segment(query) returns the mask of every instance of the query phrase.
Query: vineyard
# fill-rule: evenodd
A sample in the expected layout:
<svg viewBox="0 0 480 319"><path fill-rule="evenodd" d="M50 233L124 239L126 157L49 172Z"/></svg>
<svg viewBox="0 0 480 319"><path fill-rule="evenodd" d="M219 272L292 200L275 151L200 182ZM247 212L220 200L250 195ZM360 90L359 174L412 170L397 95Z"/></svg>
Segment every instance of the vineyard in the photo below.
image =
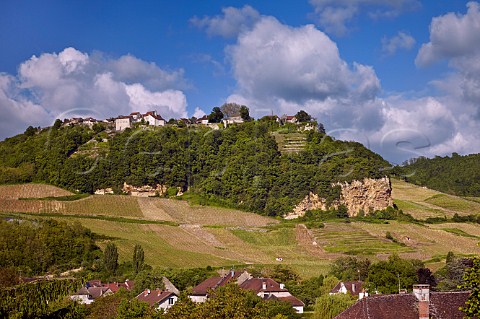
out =
<svg viewBox="0 0 480 319"><path fill-rule="evenodd" d="M155 267L202 267L209 266L226 267L249 264L287 264L306 277L326 272L330 261L338 257L350 255L367 257L373 260L384 259L394 251L403 257L423 259L433 269L439 266L450 250L459 255L480 254L480 227L466 223L416 224L391 221L383 224L359 222L326 222L323 228L307 229L304 225L285 224L276 219L237 210L215 207L190 205L187 201L163 198L142 198L114 195L94 195L73 201L45 200L45 197L67 196L71 193L46 185L23 185L1 186L0 209L5 213L24 212L44 218L48 216L70 222L77 221L94 232L112 238L118 247L120 260L130 260L134 245L140 244L145 251L146 262ZM473 200L447 195L399 181L392 181L394 201L400 208L418 218L460 215L480 211L477 207L480 203ZM104 248L108 241L99 241L100 248ZM30 198L25 201L18 198Z"/></svg>

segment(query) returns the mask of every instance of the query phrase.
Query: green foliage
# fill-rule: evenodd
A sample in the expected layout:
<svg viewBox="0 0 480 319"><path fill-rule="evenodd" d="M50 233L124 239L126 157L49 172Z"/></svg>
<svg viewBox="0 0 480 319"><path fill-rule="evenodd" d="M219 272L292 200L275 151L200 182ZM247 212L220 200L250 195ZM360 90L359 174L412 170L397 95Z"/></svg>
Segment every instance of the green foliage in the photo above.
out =
<svg viewBox="0 0 480 319"><path fill-rule="evenodd" d="M467 269L463 277L464 283L461 288L470 290L471 292L469 297L465 304L466 305L460 309L466 314L466 318L480 318L480 259L477 257L473 259L473 264L471 268Z"/></svg>
<svg viewBox="0 0 480 319"><path fill-rule="evenodd" d="M103 261L104 267L107 272L108 273L114 275L118 267L118 251L116 245L113 243L108 243L106 247L104 252Z"/></svg>
<svg viewBox="0 0 480 319"><path fill-rule="evenodd" d="M298 298L304 302L306 307L310 307L314 305L316 299L321 296L322 292L322 288L324 283L324 277L325 276L321 275L317 277L313 277L295 284L291 283L287 284L287 288L291 294Z"/></svg>
<svg viewBox="0 0 480 319"><path fill-rule="evenodd" d="M271 216L279 216L289 211L311 191L327 199L329 203L339 198L339 187L331 188L332 182L349 181L366 177L381 177L385 174L383 168L388 166L387 162L358 143L337 141L319 132L308 132L305 148L302 152L284 155L279 152L277 144L271 133L272 123L265 121L250 121L241 125L231 126L222 130L212 130L200 127L188 128L165 127L152 129L131 129L120 132L109 138L102 151L83 153L82 149L88 149L84 144L100 136L95 131L83 126L64 127L44 130L32 136L21 134L0 142L0 182L10 183L30 181L44 182L75 191L93 193L96 189L111 187L119 191L124 182L136 186L162 184L173 190L179 188L201 198L202 202L252 211Z"/></svg>
<svg viewBox="0 0 480 319"><path fill-rule="evenodd" d="M182 298L165 314L160 317L170 319L183 318L187 319L208 318L221 318L244 319L253 318L257 319L284 318L298 318L298 316L289 304L277 301L264 301L252 291L241 289L236 283L231 283L218 288L210 292L210 298L204 303L195 304L186 298Z"/></svg>
<svg viewBox="0 0 480 319"><path fill-rule="evenodd" d="M399 288L399 279L400 281L400 289L409 289L418 282L417 275L417 270L423 267L423 263L417 260L413 260L401 259L398 255L394 254L389 257L387 261L381 261L370 266L368 277L367 279L370 292L378 291L379 292L385 294L397 293Z"/></svg>
<svg viewBox="0 0 480 319"><path fill-rule="evenodd" d="M308 113L303 110L299 110L301 111L297 112L295 116L298 121L301 122L307 122L311 121L312 117Z"/></svg>
<svg viewBox="0 0 480 319"><path fill-rule="evenodd" d="M209 124L210 123L220 123L224 116L224 115L220 109L219 107L214 107L212 110L212 111L208 117Z"/></svg>
<svg viewBox="0 0 480 319"><path fill-rule="evenodd" d="M148 303L140 301L135 298L129 300L122 300L119 305L117 311L117 319L128 319L143 318L152 313Z"/></svg>
<svg viewBox="0 0 480 319"><path fill-rule="evenodd" d="M345 281L365 280L368 276L371 265L371 261L368 258L362 259L355 257L340 257L335 260L332 264L329 274L334 276L340 280Z"/></svg>
<svg viewBox="0 0 480 319"><path fill-rule="evenodd" d="M48 219L31 221L27 220L13 219L8 221L4 220L0 220L0 267L13 267L22 271L22 275L33 275L42 274L47 271L62 271L78 267L83 263L91 263L98 254L99 250L94 241L94 236L91 231L83 227L79 223L69 224Z"/></svg>
<svg viewBox="0 0 480 319"><path fill-rule="evenodd" d="M480 154L475 154L463 156L453 153L451 157L446 156L442 157L437 156L431 159L423 157L412 159L401 166L395 167L394 173L411 183L437 190L446 193L461 196L480 196Z"/></svg>
<svg viewBox="0 0 480 319"><path fill-rule="evenodd" d="M52 313L52 305L56 302L79 289L82 283L77 280L62 279L60 280L44 280L26 284L22 284L14 287L4 288L0 289L0 317L5 318L38 318L43 316L48 317L53 317L48 314Z"/></svg>
<svg viewBox="0 0 480 319"><path fill-rule="evenodd" d="M316 300L315 307L314 319L329 319L333 318L356 302L350 295L346 294L337 294L333 295L325 294L320 297Z"/></svg>
<svg viewBox="0 0 480 319"><path fill-rule="evenodd" d="M467 269L472 266L472 260L466 258L455 256L452 252L448 252L446 259L446 265L435 272L435 276L437 281L437 285L436 289L442 291L453 291L461 289L464 284L464 276Z"/></svg>
<svg viewBox="0 0 480 319"><path fill-rule="evenodd" d="M134 273L136 274L140 272L143 269L144 265L144 251L142 247L140 245L136 244L134 248L133 259L133 265Z"/></svg>

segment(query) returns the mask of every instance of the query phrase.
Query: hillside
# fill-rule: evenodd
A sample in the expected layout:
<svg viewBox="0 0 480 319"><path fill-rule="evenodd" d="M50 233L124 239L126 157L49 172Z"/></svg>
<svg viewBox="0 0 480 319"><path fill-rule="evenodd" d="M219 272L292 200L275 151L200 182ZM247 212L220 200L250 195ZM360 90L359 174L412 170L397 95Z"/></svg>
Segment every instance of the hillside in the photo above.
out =
<svg viewBox="0 0 480 319"><path fill-rule="evenodd" d="M198 197L200 202L209 203L255 212L270 216L280 216L289 211L311 191L332 201L340 195L331 187L331 182L350 181L367 177L382 177L389 164L379 156L358 143L338 141L320 132L295 132L287 134L272 134L270 124L260 121L254 121L238 125L230 125L227 129L214 130L199 126L183 128L172 127L140 127L119 132L107 131L100 128L92 130L85 126L63 127L54 127L35 132L31 130L0 142L0 183L40 182L58 186L74 192L93 193L96 189L111 188L119 195L124 182L136 186L148 185L155 186L160 185L168 190L167 194L174 195L179 190Z"/></svg>
<svg viewBox="0 0 480 319"><path fill-rule="evenodd" d="M430 159L422 157L408 161L405 166L396 167L394 171L398 176L403 176L406 181L440 191L446 193L459 196L465 196L476 197L480 196L480 154L474 154L461 156L453 152L451 157L446 156L442 157L437 156Z"/></svg>
<svg viewBox="0 0 480 319"><path fill-rule="evenodd" d="M342 219L325 221L323 228L307 228L300 222L287 222L242 211L216 207L192 205L185 201L165 198L143 198L115 195L93 195L86 198L70 201L38 199L21 200L17 198L38 194L41 188L50 193L65 196L64 191L50 186L28 185L1 186L1 200L10 200L10 206L0 205L2 215L26 218L53 218L70 222L77 221L96 233L113 238L118 247L121 260L130 260L133 246L138 243L144 248L147 263L153 266L170 267L203 267L208 266L229 267L233 265L260 264L266 265L279 264L289 265L303 276L325 274L331 261L341 256L363 256L379 261L395 251L402 257L417 258L426 261L428 266L435 270L451 251L458 255L480 254L480 229L477 225L468 223L452 223L426 224L391 221L387 223L372 223L352 220L349 224ZM392 180L394 202L402 209L420 219L443 214L456 214L463 215L472 213L463 205L479 204L465 199L444 194L400 181ZM30 202L44 202L42 210L32 211L23 205ZM385 238L388 231L396 241ZM432 198L443 198L442 202L432 202ZM107 242L100 241L99 245L103 248Z"/></svg>

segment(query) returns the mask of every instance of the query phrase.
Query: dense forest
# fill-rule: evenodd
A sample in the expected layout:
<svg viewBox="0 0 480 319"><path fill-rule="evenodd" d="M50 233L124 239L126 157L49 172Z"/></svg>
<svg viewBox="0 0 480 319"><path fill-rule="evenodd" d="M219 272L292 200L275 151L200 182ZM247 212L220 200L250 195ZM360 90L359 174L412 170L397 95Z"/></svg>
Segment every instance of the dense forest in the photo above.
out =
<svg viewBox="0 0 480 319"><path fill-rule="evenodd" d="M415 184L458 196L480 196L480 154L475 154L462 156L454 152L451 157L446 156L442 157L437 156L430 159L423 157L409 160L402 166L396 167L394 172L407 181Z"/></svg>
<svg viewBox="0 0 480 319"><path fill-rule="evenodd" d="M338 198L339 190L331 187L332 182L384 176L389 163L357 142L338 141L320 132L305 132L306 144L301 152L282 155L272 134L274 124L267 121L253 121L219 130L198 127L192 128L167 127L127 129L118 133L108 133L98 126L92 130L82 126L70 127L55 126L39 131L29 129L24 133L0 142L0 183L44 182L74 191L89 193L101 188L112 187L118 194L124 182L135 186L160 184L169 187L179 188L205 200L273 216L288 211L311 191L330 199Z"/></svg>

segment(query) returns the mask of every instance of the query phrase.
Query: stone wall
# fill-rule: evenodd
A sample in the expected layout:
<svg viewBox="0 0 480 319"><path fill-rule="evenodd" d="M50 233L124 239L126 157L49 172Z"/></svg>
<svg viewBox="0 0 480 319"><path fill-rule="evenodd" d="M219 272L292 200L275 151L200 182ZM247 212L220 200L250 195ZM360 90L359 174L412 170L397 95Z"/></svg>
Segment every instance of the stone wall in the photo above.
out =
<svg viewBox="0 0 480 319"><path fill-rule="evenodd" d="M321 210L336 209L340 205L346 205L350 217L357 216L362 211L367 215L371 212L385 209L390 206L393 206L393 200L391 196L391 185L388 176L380 179L376 179L366 178L362 181L355 180L350 183L345 182L332 184L332 187L339 185L341 188L340 200L333 203L328 207L326 200L311 192L294 208L292 212L286 214L285 219L293 219L303 216L307 210L312 210L316 209Z"/></svg>

